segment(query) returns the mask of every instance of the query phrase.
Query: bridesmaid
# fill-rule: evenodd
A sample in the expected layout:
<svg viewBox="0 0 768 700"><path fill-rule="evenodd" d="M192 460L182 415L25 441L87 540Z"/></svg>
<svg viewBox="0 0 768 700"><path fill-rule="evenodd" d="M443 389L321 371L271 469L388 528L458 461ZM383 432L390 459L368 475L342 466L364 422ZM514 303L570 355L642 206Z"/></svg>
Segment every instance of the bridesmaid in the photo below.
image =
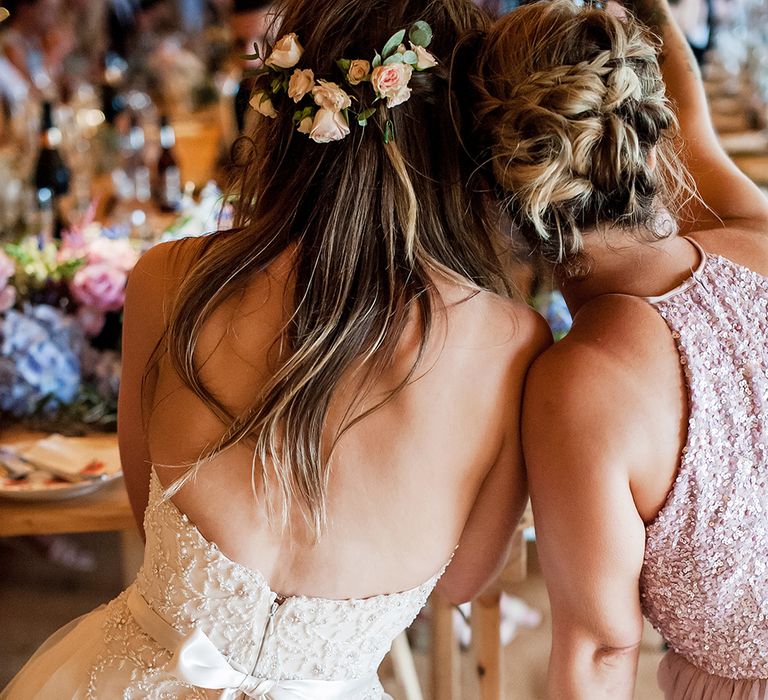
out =
<svg viewBox="0 0 768 700"><path fill-rule="evenodd" d="M552 604L553 638L548 694L558 700L632 698L645 614L670 644L658 674L666 699L768 699L768 291L768 202L722 151L713 130L699 73L665 0L637 0L628 7L650 26L650 33L628 11L623 19L603 10L557 0L523 7L498 21L487 36L476 72L478 131L504 203L538 259L548 261L575 319L571 334L536 360L527 381L522 432L540 554ZM685 167L692 173L698 195L680 198Z"/></svg>

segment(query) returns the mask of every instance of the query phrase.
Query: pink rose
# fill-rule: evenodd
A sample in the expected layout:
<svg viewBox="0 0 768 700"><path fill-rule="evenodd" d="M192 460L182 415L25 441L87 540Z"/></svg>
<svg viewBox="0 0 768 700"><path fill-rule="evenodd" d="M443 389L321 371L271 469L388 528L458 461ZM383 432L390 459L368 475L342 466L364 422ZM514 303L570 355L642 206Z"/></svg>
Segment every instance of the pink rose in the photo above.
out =
<svg viewBox="0 0 768 700"><path fill-rule="evenodd" d="M70 290L74 299L81 304L103 312L116 311L122 308L125 300L125 288L127 280L127 273L123 270L111 266L104 263L87 264L77 271L70 283Z"/></svg>
<svg viewBox="0 0 768 700"><path fill-rule="evenodd" d="M309 136L314 141L318 143L326 143L343 139L349 134L350 130L346 119L342 113L328 109L320 109L315 116L314 122Z"/></svg>
<svg viewBox="0 0 768 700"><path fill-rule="evenodd" d="M82 306L78 308L76 316L79 324L87 336L92 338L97 336L103 329L106 319L105 312L89 306Z"/></svg>
<svg viewBox="0 0 768 700"><path fill-rule="evenodd" d="M294 67L300 59L303 53L303 48L299 42L296 33L290 33L280 38L275 44L272 52L265 62L266 65L274 68L287 69Z"/></svg>
<svg viewBox="0 0 768 700"><path fill-rule="evenodd" d="M324 110L329 110L333 112L338 112L351 106L351 100L348 94L335 83L323 80L319 80L316 86L313 88L312 93L315 103Z"/></svg>
<svg viewBox="0 0 768 700"><path fill-rule="evenodd" d="M373 71L371 80L374 90L379 97L387 100L387 106L391 108L403 103L409 99L412 91L408 87L408 83L412 75L413 69L411 65L403 63L394 63L376 67Z"/></svg>
<svg viewBox="0 0 768 700"><path fill-rule="evenodd" d="M293 101L297 103L313 90L315 84L313 71L309 69L300 70L296 69L289 80L288 95Z"/></svg>

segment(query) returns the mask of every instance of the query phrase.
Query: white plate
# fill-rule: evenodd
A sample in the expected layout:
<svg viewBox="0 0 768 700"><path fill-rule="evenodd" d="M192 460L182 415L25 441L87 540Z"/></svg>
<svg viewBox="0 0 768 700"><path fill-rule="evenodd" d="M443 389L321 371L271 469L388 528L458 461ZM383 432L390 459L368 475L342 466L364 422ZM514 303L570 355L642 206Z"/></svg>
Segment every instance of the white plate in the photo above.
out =
<svg viewBox="0 0 768 700"><path fill-rule="evenodd" d="M107 475L101 479L87 480L80 482L72 483L55 479L49 479L38 481L29 479L18 481L0 477L0 498L21 501L53 501L64 500L91 493L105 486L122 477L122 473L118 472Z"/></svg>

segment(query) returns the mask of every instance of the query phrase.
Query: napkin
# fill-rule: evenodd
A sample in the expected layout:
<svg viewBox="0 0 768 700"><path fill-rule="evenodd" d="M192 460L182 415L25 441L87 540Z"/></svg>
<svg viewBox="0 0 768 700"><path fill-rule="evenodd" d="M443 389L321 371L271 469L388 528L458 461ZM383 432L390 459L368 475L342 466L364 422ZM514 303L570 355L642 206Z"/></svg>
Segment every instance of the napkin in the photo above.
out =
<svg viewBox="0 0 768 700"><path fill-rule="evenodd" d="M121 465L117 442L114 435L94 435L82 437L70 437L54 434L16 450L21 456L43 469L47 469L54 473L60 473L72 475L91 474L111 475L121 472Z"/></svg>

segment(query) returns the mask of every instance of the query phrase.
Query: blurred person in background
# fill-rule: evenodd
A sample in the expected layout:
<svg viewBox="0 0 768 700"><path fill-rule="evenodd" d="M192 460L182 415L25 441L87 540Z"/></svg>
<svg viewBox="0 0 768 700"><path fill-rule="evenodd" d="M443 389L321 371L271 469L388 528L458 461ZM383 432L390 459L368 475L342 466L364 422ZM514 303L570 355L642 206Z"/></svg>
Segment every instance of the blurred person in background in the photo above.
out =
<svg viewBox="0 0 768 700"><path fill-rule="evenodd" d="M10 14L0 31L0 55L5 58L33 91L49 96L56 91L56 81L60 78L64 60L74 47L74 37L70 28L61 21L62 0L8 0L5 5Z"/></svg>

